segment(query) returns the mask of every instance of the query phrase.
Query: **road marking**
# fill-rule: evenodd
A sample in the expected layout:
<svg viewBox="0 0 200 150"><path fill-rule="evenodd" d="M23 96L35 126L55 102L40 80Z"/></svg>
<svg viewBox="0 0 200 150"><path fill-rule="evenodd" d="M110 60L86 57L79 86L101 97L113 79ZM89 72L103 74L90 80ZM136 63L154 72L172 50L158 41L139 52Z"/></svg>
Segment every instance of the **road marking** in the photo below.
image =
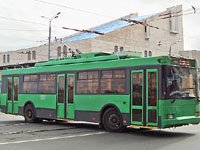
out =
<svg viewBox="0 0 200 150"><path fill-rule="evenodd" d="M82 137L94 135L98 135L108 133L106 132L99 132L95 133L90 133L78 135L65 136L55 137L50 138L38 139L27 140L21 141L8 142L0 143L0 145L4 145L15 144L26 143L31 142L35 142L46 141L53 140L64 139L78 137Z"/></svg>

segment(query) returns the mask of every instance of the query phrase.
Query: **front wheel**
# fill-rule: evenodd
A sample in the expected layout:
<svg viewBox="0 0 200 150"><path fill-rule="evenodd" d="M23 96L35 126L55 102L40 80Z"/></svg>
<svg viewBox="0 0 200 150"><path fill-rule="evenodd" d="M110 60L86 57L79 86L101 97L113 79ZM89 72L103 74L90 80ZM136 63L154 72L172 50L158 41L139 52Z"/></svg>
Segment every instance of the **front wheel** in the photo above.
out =
<svg viewBox="0 0 200 150"><path fill-rule="evenodd" d="M25 122L29 123L33 123L37 121L37 118L35 116L35 112L34 108L32 104L28 104L25 108L24 114L25 120Z"/></svg>
<svg viewBox="0 0 200 150"><path fill-rule="evenodd" d="M107 109L103 115L103 125L107 131L115 132L119 132L123 130L124 128L121 115L113 108L109 108L108 111Z"/></svg>

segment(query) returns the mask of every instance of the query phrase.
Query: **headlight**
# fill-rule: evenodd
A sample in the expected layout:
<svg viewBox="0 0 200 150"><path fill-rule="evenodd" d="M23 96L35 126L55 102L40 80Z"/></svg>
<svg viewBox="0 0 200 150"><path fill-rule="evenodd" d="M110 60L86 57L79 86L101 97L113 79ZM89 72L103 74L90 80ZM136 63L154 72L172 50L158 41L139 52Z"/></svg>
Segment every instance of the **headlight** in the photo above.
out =
<svg viewBox="0 0 200 150"><path fill-rule="evenodd" d="M167 116L166 114L166 119L174 119L174 114L168 114Z"/></svg>

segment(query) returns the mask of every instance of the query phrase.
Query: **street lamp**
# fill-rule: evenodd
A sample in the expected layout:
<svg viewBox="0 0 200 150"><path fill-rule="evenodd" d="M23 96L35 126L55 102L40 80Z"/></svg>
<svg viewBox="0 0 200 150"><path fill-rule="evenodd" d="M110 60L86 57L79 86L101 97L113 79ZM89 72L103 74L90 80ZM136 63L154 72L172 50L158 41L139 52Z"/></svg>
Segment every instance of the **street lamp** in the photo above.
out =
<svg viewBox="0 0 200 150"><path fill-rule="evenodd" d="M49 36L48 41L49 39L48 44L48 60L50 60L50 51L51 37L51 23L54 19L58 18L59 14L61 14L61 12L58 12L56 15L51 18L48 18L44 16L41 16L42 18L50 20L49 21Z"/></svg>
<svg viewBox="0 0 200 150"><path fill-rule="evenodd" d="M179 40L170 44L169 53L169 57L171 57L171 49L172 45L174 45L178 43L179 42L181 41Z"/></svg>

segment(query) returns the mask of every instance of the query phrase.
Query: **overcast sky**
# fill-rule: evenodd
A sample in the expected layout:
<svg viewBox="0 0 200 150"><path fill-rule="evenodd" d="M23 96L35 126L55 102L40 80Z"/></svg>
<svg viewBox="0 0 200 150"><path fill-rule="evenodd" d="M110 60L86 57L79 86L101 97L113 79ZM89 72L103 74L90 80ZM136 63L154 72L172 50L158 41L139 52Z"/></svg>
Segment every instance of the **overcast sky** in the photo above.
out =
<svg viewBox="0 0 200 150"><path fill-rule="evenodd" d="M87 29L95 26L129 14L137 12L141 15L152 14L164 11L169 7L176 5L183 4L183 11L185 11L192 8L192 6L197 10L195 14L184 15L184 23L183 21L184 29L184 46L185 50L200 50L200 29L199 25L200 21L200 1L196 0L0 0L0 52L6 51L15 50L37 46L47 43L48 35L48 20L41 17L42 16L48 17L50 18L59 12L62 12L57 19L53 20L52 25L52 40L54 37L61 38L72 34L76 32L74 32L62 29L61 27L67 27L79 29Z"/></svg>

